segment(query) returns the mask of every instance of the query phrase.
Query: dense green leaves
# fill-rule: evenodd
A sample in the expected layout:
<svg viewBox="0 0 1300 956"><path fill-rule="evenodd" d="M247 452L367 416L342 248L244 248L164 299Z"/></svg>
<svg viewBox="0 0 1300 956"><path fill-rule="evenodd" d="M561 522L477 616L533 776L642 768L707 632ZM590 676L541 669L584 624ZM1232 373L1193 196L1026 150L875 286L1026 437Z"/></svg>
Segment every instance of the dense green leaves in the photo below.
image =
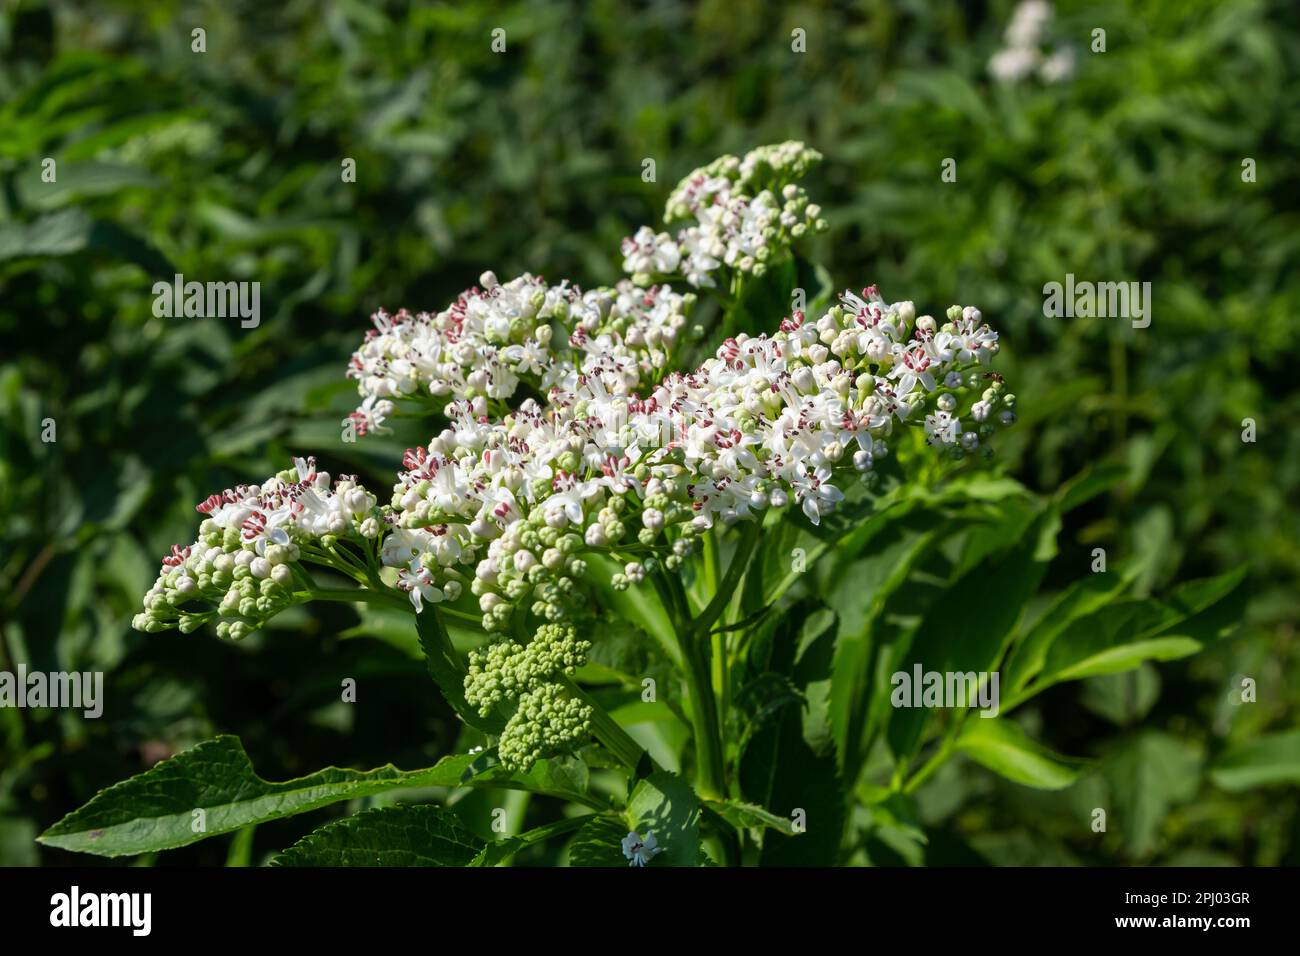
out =
<svg viewBox="0 0 1300 956"><path fill-rule="evenodd" d="M923 23L870 0L863 12L820 7L809 53L791 71L789 48L717 4L631 16L623 3L572 8L541 1L509 10L510 57L479 42L496 15L482 4L229 19L208 56L233 83L194 67L183 42L155 43L147 15L122 5L104 7L101 31L50 14L47 0L0 12L0 638L7 660L96 667L115 682L110 719L83 722L75 714L0 710L0 862L54 861L19 837L91 797L96 781L129 777L143 757L238 726L253 754L292 753L301 767L431 762L422 755L486 747L443 768L471 785L520 787L605 806L591 795L583 766L550 764L505 781L480 733L497 725L460 707L454 659L429 661L442 694L372 638L418 652L407 617L400 634L328 607L287 616L282 630L236 648L125 634L124 621L172 540L189 540L194 502L312 449L378 489L404 448L430 438L422 424L399 420L397 436L338 441L338 420L356 399L339 376L376 307L441 308L486 267L504 276L526 268L591 284L618 278L617 241L637 221L653 222L666 186L722 149L741 151L779 129L827 153L809 185L833 233L808 249L833 268L813 267L802 255L747 288L740 320L756 332L798 286L814 316L830 290L876 283L936 314L951 301L976 303L1002 331L1021 423L995 440L997 474L970 485L964 521L1018 478L1067 515L1049 588L1026 605L1001 686L1034 737L1127 771L1190 766L1201 790L1189 819L1139 842L1123 839L1124 826L1162 817L1124 788L1109 838L1080 827L1085 780L1030 807L969 761L946 765L926 796L956 843L975 836L989 860L1172 859L1184 847L1211 844L1223 860L1270 863L1294 859L1297 127L1286 114L1300 53L1282 0L1215 7L1158 0L1112 4L1139 42L1115 44L1064 83L993 84L986 57L998 47L1011 5L952 5ZM804 674L789 665L750 674L732 767L748 786L764 752L842 802L861 776L889 783L888 753L864 753L885 722L904 716L880 692L952 587L1010 544L1011 523L970 545L955 519L888 595L878 572L913 553L877 520L886 507L816 531L795 518L768 526L745 611L808 596L835 611L834 656L811 635ZM1154 328L1135 332L1119 321L1043 321L1037 291L1048 278L1151 278L1158 293ZM151 316L149 285L182 270L190 279L260 279L265 321L249 334L213 322L160 322ZM1260 598L1246 608L1239 592L1165 627L1171 582L1253 562ZM658 660L677 645L650 588L600 594L596 603L637 639L664 641ZM189 832L184 811L147 803L93 841L77 828L58 837L75 844ZM1211 755L1203 766L1127 748L1141 721ZM909 825L879 816L898 860L919 861ZM1232 707L1222 692L1237 673L1259 681L1259 704ZM344 712L330 693L341 673L359 675L363 706ZM666 735L655 751L693 773L683 734ZM964 605L972 620L1007 595L997 581ZM960 155L960 185L939 183L932 156ZM663 673L631 665L590 672L601 683ZM175 862L221 862L225 846L175 851ZM642 183L629 157L659 157L658 183ZM620 719L678 706L660 678L660 700ZM1113 570L1094 576L1090 548L1104 546ZM356 183L339 183L340 156L356 157ZM36 438L47 414L58 419L59 442ZM1212 652L1170 668L1162 660L1203 647ZM1241 179L1243 157L1259 160L1257 183ZM58 180L42 182L40 160L55 156ZM832 739L839 781L819 762ZM1242 442L1243 419L1259 422L1258 442ZM545 134L562 126L588 133L575 140ZM1226 623L1240 636L1210 647Z"/></svg>

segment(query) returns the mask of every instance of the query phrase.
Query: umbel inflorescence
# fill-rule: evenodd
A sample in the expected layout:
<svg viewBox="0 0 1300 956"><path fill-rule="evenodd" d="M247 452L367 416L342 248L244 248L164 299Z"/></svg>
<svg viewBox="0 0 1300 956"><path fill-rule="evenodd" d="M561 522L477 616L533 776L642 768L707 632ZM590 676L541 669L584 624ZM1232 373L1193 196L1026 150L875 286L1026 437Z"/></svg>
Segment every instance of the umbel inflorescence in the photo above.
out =
<svg viewBox="0 0 1300 956"><path fill-rule="evenodd" d="M716 291L726 306L741 299L746 282L793 255L792 243L826 225L796 180L821 158L801 144L788 143L718 160L690 175L671 193L666 219L688 221L674 236L643 228L623 243L624 264L632 278L592 292L526 275L501 284L491 272L439 313L380 313L347 372L357 380L363 403L350 419L362 435L400 411L423 410L441 423L428 444L407 451L391 495L383 504L350 477L334 482L309 459L259 485L243 486L208 498L198 541L167 556L134 626L149 631L216 622L219 635L240 638L291 604L322 598L384 601L435 616L443 605L461 617L474 599L487 643L469 656L463 692L471 708L504 719L497 754L509 768L526 768L539 758L572 749L590 737L591 705L571 692L568 677L586 660L594 585L622 589L681 570L703 537L789 507L816 525L844 499L847 484L869 474L909 428L956 459L985 452L995 427L1014 423L1014 397L987 367L998 352L998 337L975 307L953 305L940 317L919 313L911 301L887 302L874 287L846 293L819 314L776 316L767 331L729 335L693 369L677 367L696 294L675 292L673 282ZM351 579L358 588L326 589L312 574L322 572ZM595 580L610 560L618 567L609 580Z"/></svg>

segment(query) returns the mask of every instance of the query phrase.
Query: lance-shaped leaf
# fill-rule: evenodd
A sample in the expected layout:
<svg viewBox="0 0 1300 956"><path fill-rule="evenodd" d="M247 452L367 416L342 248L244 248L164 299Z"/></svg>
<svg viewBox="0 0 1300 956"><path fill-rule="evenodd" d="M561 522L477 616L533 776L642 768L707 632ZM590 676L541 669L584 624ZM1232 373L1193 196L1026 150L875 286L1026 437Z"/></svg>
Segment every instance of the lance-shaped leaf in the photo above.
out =
<svg viewBox="0 0 1300 956"><path fill-rule="evenodd" d="M1281 784L1300 785L1300 730L1265 735L1231 749L1220 758L1210 770L1211 779L1219 786L1231 792L1237 792L1255 787Z"/></svg>
<svg viewBox="0 0 1300 956"><path fill-rule="evenodd" d="M592 803L586 794L560 786L561 778L549 762L542 762L527 775L510 774L498 766L477 769L478 755L453 755L428 768L406 772L389 765L368 771L328 768L285 782L268 782L258 777L238 737L224 735L201 744L97 794L87 804L62 819L39 837L41 843L67 850L114 857L175 848L248 826L313 810L340 801L401 788L481 786L521 789Z"/></svg>
<svg viewBox="0 0 1300 956"><path fill-rule="evenodd" d="M1190 582L1179 587L1165 600L1132 600L1109 605L1097 612L1074 621L1052 640L1043 660L1041 672L1029 687L1006 705L1007 709L1032 694L1055 683L1103 674L1116 673L1136 667L1144 660L1169 660L1184 657L1199 651L1204 640L1217 636L1223 623L1214 615L1197 617L1236 590L1244 575L1243 569L1214 578Z"/></svg>
<svg viewBox="0 0 1300 956"><path fill-rule="evenodd" d="M466 829L453 812L442 807L427 805L407 805L367 810L324 826L308 835L273 859L272 866L414 866L460 867L471 865L486 844Z"/></svg>
<svg viewBox="0 0 1300 956"><path fill-rule="evenodd" d="M1056 754L1029 738L1017 724L1001 718L972 716L966 721L955 747L986 768L1010 780L1036 789L1055 790L1069 786L1077 779L1082 763Z"/></svg>

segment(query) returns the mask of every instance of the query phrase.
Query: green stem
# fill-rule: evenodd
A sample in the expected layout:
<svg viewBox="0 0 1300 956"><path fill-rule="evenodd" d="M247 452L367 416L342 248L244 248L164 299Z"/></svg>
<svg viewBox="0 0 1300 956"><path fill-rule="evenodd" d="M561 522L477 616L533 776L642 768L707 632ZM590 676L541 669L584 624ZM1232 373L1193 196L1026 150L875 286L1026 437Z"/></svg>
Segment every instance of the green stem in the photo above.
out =
<svg viewBox="0 0 1300 956"><path fill-rule="evenodd" d="M939 747L924 764L906 783L903 787L903 792L909 794L913 793L950 757L955 746L962 726L969 711L964 710L950 724Z"/></svg>
<svg viewBox="0 0 1300 956"><path fill-rule="evenodd" d="M578 829L599 814L582 814L572 817L562 819L522 833L512 839L518 840L520 845L510 851L494 865L499 865L510 859L528 846L548 840L554 837Z"/></svg>
<svg viewBox="0 0 1300 956"><path fill-rule="evenodd" d="M646 755L645 751L613 718L600 704L578 685L565 675L561 674L556 678L572 697L582 700L592 708L593 715L592 722L594 734L603 745L631 770L635 772Z"/></svg>
<svg viewBox="0 0 1300 956"><path fill-rule="evenodd" d="M390 594L380 591L359 588L357 589L315 589L305 592L296 592L296 595L306 600L332 601L350 603L380 603L415 613L413 606L395 593Z"/></svg>
<svg viewBox="0 0 1300 956"><path fill-rule="evenodd" d="M702 796L720 799L726 798L725 769L720 726L709 658L709 644L706 632L697 630L692 621L680 579L675 574L656 575L655 584L660 588L664 604L669 610L684 665L687 671L687 686L696 750L696 788Z"/></svg>
<svg viewBox="0 0 1300 956"><path fill-rule="evenodd" d="M732 598L746 569L761 536L761 521L754 520L746 523L722 583L710 602L693 623L693 631L702 634L707 633L721 615Z"/></svg>

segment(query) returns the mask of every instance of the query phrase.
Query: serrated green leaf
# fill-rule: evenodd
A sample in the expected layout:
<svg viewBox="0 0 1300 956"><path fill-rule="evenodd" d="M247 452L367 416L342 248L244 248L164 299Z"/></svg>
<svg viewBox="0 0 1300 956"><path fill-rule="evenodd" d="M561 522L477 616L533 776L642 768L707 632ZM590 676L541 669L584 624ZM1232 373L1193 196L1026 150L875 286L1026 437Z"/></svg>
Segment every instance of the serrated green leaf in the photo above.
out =
<svg viewBox="0 0 1300 956"><path fill-rule="evenodd" d="M657 771L638 782L629 799L625 815L629 829L644 836L654 833L660 852L653 857L650 865L697 866L701 857L699 827L700 803L690 785L682 778L666 771Z"/></svg>
<svg viewBox="0 0 1300 956"><path fill-rule="evenodd" d="M377 866L418 866L461 867L470 865L485 845L461 824L455 813L443 807L428 805L408 805L365 810L355 815L326 825L306 836L270 861L272 866L354 867Z"/></svg>
<svg viewBox="0 0 1300 956"><path fill-rule="evenodd" d="M621 841L629 832L626 821L618 816L608 814L594 817L583 825L569 847L569 864L576 867L625 867L630 864L621 851Z"/></svg>
<svg viewBox="0 0 1300 956"><path fill-rule="evenodd" d="M585 793L585 777L580 783L550 761L541 762L527 774L511 774L498 766L466 777L477 755L452 755L432 767L406 772L389 765L366 772L330 767L291 781L272 783L257 777L238 737L224 735L201 744L105 790L42 834L39 842L67 850L105 856L132 855L178 847L254 824L302 813L340 801L402 788L471 786L526 790L591 804L594 800ZM203 829L196 831L196 810L203 810Z"/></svg>

